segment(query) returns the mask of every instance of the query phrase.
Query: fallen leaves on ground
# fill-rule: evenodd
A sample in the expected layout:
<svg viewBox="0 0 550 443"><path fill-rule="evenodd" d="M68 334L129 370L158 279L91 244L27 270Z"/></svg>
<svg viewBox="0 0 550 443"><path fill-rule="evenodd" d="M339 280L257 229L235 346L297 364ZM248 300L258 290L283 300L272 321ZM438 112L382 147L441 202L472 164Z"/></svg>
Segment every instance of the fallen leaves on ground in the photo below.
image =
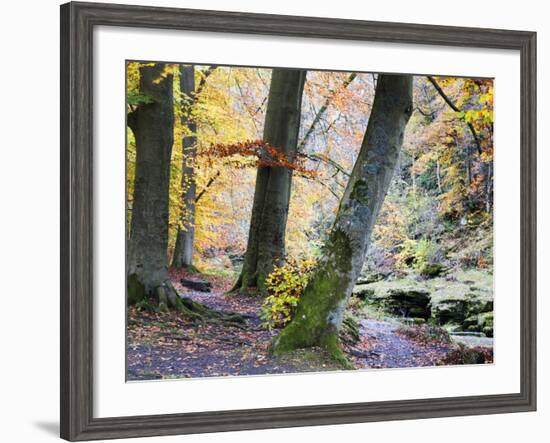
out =
<svg viewBox="0 0 550 443"><path fill-rule="evenodd" d="M275 358L269 354L269 344L279 330L267 330L261 326L261 320L258 316L262 299L248 295L227 294L232 282L228 277L196 275L185 271L172 271L171 275L174 285L180 294L217 310L237 312L246 316L246 326L194 321L177 312L160 313L141 311L131 307L128 311L127 344L128 380L138 380L237 375L252 375L282 373L315 372L341 369L317 349L296 352L283 358ZM419 343L398 333L395 327L386 322L366 320L361 322L361 339L351 347L343 348L356 369L375 368L432 366L441 361L451 349L444 343ZM212 292L207 293L190 291L179 283L181 278L206 278L212 285Z"/></svg>

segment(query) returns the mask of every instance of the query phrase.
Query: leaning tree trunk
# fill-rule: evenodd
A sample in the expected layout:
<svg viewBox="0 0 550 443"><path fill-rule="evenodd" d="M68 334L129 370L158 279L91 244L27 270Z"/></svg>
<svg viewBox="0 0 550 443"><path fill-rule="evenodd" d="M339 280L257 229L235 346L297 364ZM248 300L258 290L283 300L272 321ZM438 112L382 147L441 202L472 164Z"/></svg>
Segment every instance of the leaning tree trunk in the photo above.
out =
<svg viewBox="0 0 550 443"><path fill-rule="evenodd" d="M137 109L128 115L128 124L135 135L136 149L136 158L134 195L128 252L127 284L128 288L128 303L132 304L153 299L160 304L171 305L178 305L178 297L169 280L167 265L169 193L170 163L173 140L174 116L173 103L173 74L163 76L164 65L157 64L140 68L140 94L152 99L151 103L139 105Z"/></svg>
<svg viewBox="0 0 550 443"><path fill-rule="evenodd" d="M180 223L177 232L175 248L172 263L172 267L192 267L193 249L195 229L195 212L196 184L194 174L194 168L196 157L196 134L197 126L192 115L192 106L195 101L195 74L193 65L190 66L180 65L180 91L188 100L188 104L185 108L181 118L182 127L186 127L189 133L182 141L183 153L182 176L182 211Z"/></svg>
<svg viewBox="0 0 550 443"><path fill-rule="evenodd" d="M285 255L285 235L291 189L292 169L280 166L263 166L259 165L257 173L254 198L247 247L242 271L234 289L257 288L263 292L266 277ZM297 146L300 124L301 104L306 74L305 70L273 69L264 127L264 141L283 152L288 160L294 161L297 153Z"/></svg>
<svg viewBox="0 0 550 443"><path fill-rule="evenodd" d="M323 250L322 257L302 295L294 319L276 338L272 345L272 351L277 354L296 349L317 346L324 348L331 356L344 364L348 364L339 344L338 333L342 323L344 310L363 265L373 226L383 202L395 169L402 143L404 131L412 111L412 76L380 75L378 82L373 106L360 152L339 207L335 222Z"/></svg>

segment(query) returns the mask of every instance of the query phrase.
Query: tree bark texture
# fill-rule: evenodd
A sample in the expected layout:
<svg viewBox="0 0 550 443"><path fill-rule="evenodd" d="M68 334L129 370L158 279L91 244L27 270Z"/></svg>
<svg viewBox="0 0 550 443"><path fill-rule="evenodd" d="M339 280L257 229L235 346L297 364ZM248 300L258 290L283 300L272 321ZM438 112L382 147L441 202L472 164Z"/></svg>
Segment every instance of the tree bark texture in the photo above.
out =
<svg viewBox="0 0 550 443"><path fill-rule="evenodd" d="M285 258L285 236L291 189L292 169L276 166L258 166L251 220L246 253L242 271L235 288L258 288L261 292L265 292L265 280L274 266ZM305 70L273 69L264 128L264 141L283 152L288 159L294 160L296 156L300 121L302 97L306 74Z"/></svg>
<svg viewBox="0 0 550 443"><path fill-rule="evenodd" d="M291 322L275 339L272 345L272 351L277 354L300 348L319 346L325 349L335 359L348 364L339 344L338 333L342 324L344 311L364 262L373 227L392 179L402 145L404 132L412 111L412 77L404 75L380 75L377 84L374 102L362 146L337 213L335 221L323 250L321 259L302 295L295 316Z"/></svg>
<svg viewBox="0 0 550 443"><path fill-rule="evenodd" d="M189 135L183 137L182 144L183 153L182 176L182 213L180 222L177 233L174 253L172 263L172 267L191 267L193 264L193 257L195 226L195 212L196 184L194 174L194 168L196 157L196 147L197 139L196 135L197 127L192 115L192 108L195 101L195 73L194 66L180 65L180 91L187 99L185 108L181 118L182 127L188 127Z"/></svg>
<svg viewBox="0 0 550 443"><path fill-rule="evenodd" d="M135 135L136 147L136 156L134 198L129 240L127 269L128 299L130 305L147 298L168 298L174 300L177 296L169 280L167 265L169 192L170 164L173 141L174 114L173 107L173 74L162 77L164 65L157 64L140 68L140 94L150 97L154 102L141 105L128 116L128 124Z"/></svg>

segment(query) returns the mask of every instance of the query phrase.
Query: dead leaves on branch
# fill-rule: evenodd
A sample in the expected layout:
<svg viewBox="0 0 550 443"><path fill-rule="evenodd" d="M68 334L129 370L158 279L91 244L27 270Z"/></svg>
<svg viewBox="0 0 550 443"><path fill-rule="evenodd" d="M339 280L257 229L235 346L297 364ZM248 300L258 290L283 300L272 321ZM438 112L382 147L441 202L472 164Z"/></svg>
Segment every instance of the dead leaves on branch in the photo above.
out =
<svg viewBox="0 0 550 443"><path fill-rule="evenodd" d="M274 146L263 140L246 140L248 141L233 143L220 143L212 144L205 150L198 154L207 158L211 163L218 158L232 159L231 164L235 167L280 167L288 169L301 176L309 178L316 176L318 172L305 167L308 157L302 154L298 154L293 158L288 156L279 148Z"/></svg>

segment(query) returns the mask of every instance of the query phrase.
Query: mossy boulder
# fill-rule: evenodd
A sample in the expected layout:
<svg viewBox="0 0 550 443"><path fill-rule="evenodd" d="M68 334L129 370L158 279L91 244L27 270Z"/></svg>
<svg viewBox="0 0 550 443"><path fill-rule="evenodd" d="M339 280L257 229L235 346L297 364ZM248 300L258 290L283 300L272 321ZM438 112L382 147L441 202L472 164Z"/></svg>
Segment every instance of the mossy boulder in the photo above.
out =
<svg viewBox="0 0 550 443"><path fill-rule="evenodd" d="M445 324L449 323L465 325L466 320L472 317L476 317L481 314L489 313L493 313L493 300L489 300L479 293L472 293L469 288L462 285L454 285L453 287L442 289L437 291L432 294L431 305L432 318L439 324Z"/></svg>
<svg viewBox="0 0 550 443"><path fill-rule="evenodd" d="M481 314L479 315L478 320L478 324L481 323L481 332L482 332L488 337L493 337L494 331L493 332L494 317L494 313L492 312L486 312L488 313Z"/></svg>
<svg viewBox="0 0 550 443"><path fill-rule="evenodd" d="M467 315L467 305L465 300L455 299L445 299L434 301L432 298L431 309L431 313L432 317L437 323L441 325L449 323L456 324L462 324Z"/></svg>
<svg viewBox="0 0 550 443"><path fill-rule="evenodd" d="M428 319L437 324L450 326L455 325L456 329L460 331L475 330L492 336L492 322L486 314L493 313L493 276L485 271L471 270L457 272L440 277L427 279L413 275L398 279L386 279L371 283L363 283L356 286L353 292L354 296L362 300L367 304L382 310L389 315L402 317ZM487 320L478 325L479 316Z"/></svg>
<svg viewBox="0 0 550 443"><path fill-rule="evenodd" d="M385 309L392 314L406 317L421 318L427 319L431 316L430 305L430 295L427 290L418 288L404 288L402 289L393 289L388 291L388 296L385 301Z"/></svg>
<svg viewBox="0 0 550 443"><path fill-rule="evenodd" d="M356 283L356 285L364 285L377 282L385 279L386 277L383 273L377 272L365 272L361 274Z"/></svg>
<svg viewBox="0 0 550 443"><path fill-rule="evenodd" d="M488 312L475 315L471 316L464 320L462 327L463 331L474 332L481 332L488 337L493 337L493 328L494 316L493 312Z"/></svg>
<svg viewBox="0 0 550 443"><path fill-rule="evenodd" d="M359 299L364 300L368 302L372 302L376 297L375 289L373 288L368 284L360 284L362 285L355 286L355 287L352 294Z"/></svg>
<svg viewBox="0 0 550 443"><path fill-rule="evenodd" d="M425 287L412 280L401 279L403 280L385 281L381 281L369 284L356 286L353 292L356 297L363 299L367 303L375 307L382 308L387 314L401 317L418 318L426 319L430 318L431 314L429 306L430 302L430 293Z"/></svg>
<svg viewBox="0 0 550 443"><path fill-rule="evenodd" d="M432 319L439 324L449 324L462 325L461 329L466 330L470 325L464 324L468 318L493 311L493 300L492 275L478 271L460 271L447 278L432 279L429 285L433 290L431 297L431 303Z"/></svg>
<svg viewBox="0 0 550 443"><path fill-rule="evenodd" d="M482 298L478 295L474 294L470 294L470 297L468 301L468 311L470 315L484 313L493 312L494 308L494 303L492 299Z"/></svg>

